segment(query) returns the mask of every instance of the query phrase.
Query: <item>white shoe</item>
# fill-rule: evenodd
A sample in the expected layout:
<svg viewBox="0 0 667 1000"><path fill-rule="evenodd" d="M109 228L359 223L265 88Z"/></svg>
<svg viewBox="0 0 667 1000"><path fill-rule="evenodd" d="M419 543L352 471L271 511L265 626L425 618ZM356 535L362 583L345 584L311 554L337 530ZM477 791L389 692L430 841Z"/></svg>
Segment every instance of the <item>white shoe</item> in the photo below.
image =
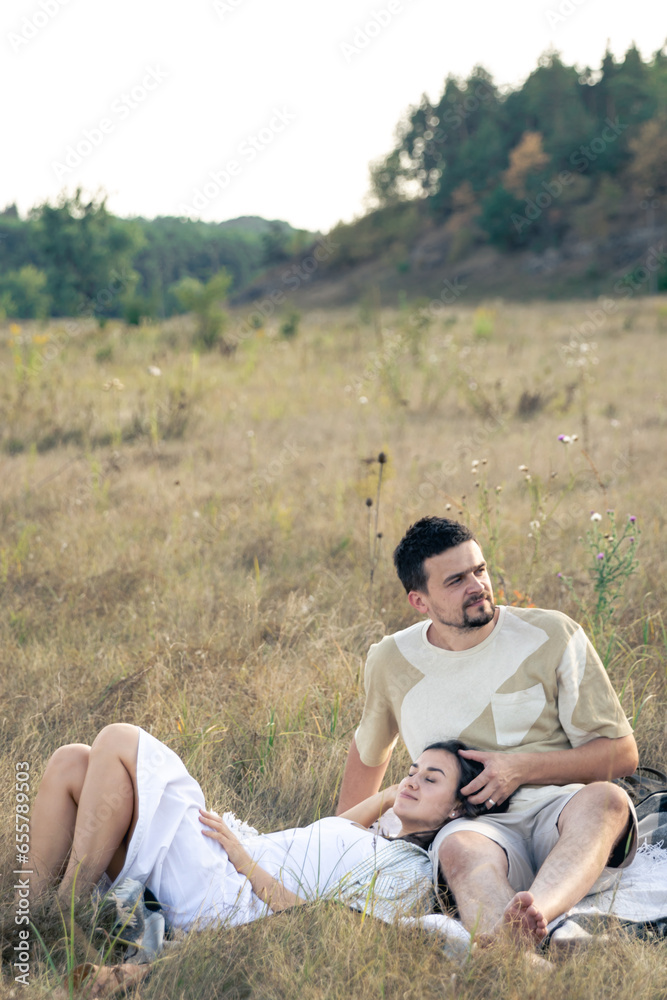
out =
<svg viewBox="0 0 667 1000"><path fill-rule="evenodd" d="M110 897L116 904L117 917L114 929L118 942L128 945L123 963L140 965L152 962L163 949L165 926L164 916L160 910L149 910L144 901L144 885L137 880L126 878L110 893Z"/></svg>

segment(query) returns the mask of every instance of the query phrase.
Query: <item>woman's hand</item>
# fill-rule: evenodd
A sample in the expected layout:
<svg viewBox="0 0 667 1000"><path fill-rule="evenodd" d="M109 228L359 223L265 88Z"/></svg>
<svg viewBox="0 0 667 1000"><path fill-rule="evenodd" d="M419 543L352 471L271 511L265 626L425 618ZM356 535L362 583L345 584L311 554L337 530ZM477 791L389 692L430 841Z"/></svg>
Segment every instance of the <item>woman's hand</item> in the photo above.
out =
<svg viewBox="0 0 667 1000"><path fill-rule="evenodd" d="M215 840L221 844L234 868L249 881L255 894L267 904L274 913L305 903L306 899L298 896L283 886L280 882L259 866L224 822L217 814L200 808L199 820L207 829L202 830L203 835Z"/></svg>
<svg viewBox="0 0 667 1000"><path fill-rule="evenodd" d="M223 847L232 865L242 874L247 875L249 865L253 864L249 853L244 849L239 840L217 813L207 811L200 808L199 821L209 829L202 830L203 835L215 840Z"/></svg>
<svg viewBox="0 0 667 1000"><path fill-rule="evenodd" d="M394 784L380 791L340 814L340 818L350 819L360 825L368 828L379 819L381 815L394 805L399 784Z"/></svg>
<svg viewBox="0 0 667 1000"><path fill-rule="evenodd" d="M382 793L383 797L382 804L383 812L390 808L393 808L398 790L399 785L397 783L385 788Z"/></svg>

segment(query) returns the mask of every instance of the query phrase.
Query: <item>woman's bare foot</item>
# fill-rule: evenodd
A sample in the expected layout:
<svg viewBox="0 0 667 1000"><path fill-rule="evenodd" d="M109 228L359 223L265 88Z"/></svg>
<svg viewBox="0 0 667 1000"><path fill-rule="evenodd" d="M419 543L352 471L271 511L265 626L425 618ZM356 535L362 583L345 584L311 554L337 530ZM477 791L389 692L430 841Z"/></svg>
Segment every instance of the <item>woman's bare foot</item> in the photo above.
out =
<svg viewBox="0 0 667 1000"><path fill-rule="evenodd" d="M74 989L81 992L82 998L110 998L124 992L132 986L146 977L152 970L152 965L129 965L101 966L86 962L76 967L72 973Z"/></svg>
<svg viewBox="0 0 667 1000"><path fill-rule="evenodd" d="M507 930L517 939L523 942L530 941L535 944L540 944L547 934L547 921L535 905L533 894L528 891L519 891L510 901L505 909L499 931L503 928Z"/></svg>

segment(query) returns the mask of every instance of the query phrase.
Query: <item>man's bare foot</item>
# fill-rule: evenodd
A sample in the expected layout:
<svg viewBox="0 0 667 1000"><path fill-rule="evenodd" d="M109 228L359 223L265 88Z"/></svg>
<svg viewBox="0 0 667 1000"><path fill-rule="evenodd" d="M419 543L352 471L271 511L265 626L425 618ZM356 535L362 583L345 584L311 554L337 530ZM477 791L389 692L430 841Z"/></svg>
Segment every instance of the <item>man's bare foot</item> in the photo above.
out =
<svg viewBox="0 0 667 1000"><path fill-rule="evenodd" d="M523 942L531 941L535 944L540 944L547 934L547 921L535 905L533 894L528 891L520 891L513 897L505 908L501 924L498 928L499 932L503 928L507 929L515 938Z"/></svg>

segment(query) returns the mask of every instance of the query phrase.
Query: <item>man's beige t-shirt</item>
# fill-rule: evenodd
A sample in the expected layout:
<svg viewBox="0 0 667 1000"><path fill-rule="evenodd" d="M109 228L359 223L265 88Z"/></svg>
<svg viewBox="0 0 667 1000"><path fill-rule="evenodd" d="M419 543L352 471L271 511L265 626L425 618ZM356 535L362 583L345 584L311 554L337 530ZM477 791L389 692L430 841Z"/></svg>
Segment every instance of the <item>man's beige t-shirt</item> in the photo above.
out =
<svg viewBox="0 0 667 1000"><path fill-rule="evenodd" d="M447 651L427 641L428 619L387 637L370 647L365 670L366 705L354 739L362 761L372 767L384 762L400 734L414 760L433 741L457 738L481 750L543 752L577 747L597 737L620 738L633 732L601 662L581 627L559 611L501 606L495 628L483 642L465 651Z"/></svg>

